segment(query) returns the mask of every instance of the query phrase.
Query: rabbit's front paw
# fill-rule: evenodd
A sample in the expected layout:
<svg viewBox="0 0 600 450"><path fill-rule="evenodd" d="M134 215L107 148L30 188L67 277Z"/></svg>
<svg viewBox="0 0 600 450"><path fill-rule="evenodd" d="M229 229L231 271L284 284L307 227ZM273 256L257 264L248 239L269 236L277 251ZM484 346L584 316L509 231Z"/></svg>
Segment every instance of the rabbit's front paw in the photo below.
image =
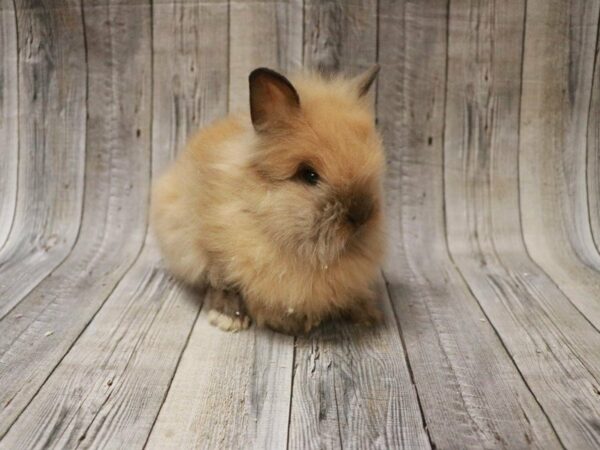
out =
<svg viewBox="0 0 600 450"><path fill-rule="evenodd" d="M342 316L351 322L355 324L369 326L375 326L383 322L383 315L381 311L378 307L374 299L370 298L363 299L358 299L354 305L349 309L341 314Z"/></svg>
<svg viewBox="0 0 600 450"><path fill-rule="evenodd" d="M210 323L224 331L229 331L234 332L246 329L250 326L251 320L247 313L242 297L236 292L232 290L227 290L211 288L207 297L208 309L209 307L207 318Z"/></svg>

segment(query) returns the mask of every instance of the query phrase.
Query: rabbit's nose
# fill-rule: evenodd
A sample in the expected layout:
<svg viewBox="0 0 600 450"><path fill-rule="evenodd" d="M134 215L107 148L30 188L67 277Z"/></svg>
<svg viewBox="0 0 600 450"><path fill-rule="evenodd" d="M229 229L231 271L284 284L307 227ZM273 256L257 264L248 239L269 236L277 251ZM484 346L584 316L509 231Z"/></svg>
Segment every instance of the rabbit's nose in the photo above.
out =
<svg viewBox="0 0 600 450"><path fill-rule="evenodd" d="M373 202L370 197L365 195L361 195L353 198L349 206L346 216L347 221L354 226L358 227L362 225L368 221L372 214L374 206Z"/></svg>

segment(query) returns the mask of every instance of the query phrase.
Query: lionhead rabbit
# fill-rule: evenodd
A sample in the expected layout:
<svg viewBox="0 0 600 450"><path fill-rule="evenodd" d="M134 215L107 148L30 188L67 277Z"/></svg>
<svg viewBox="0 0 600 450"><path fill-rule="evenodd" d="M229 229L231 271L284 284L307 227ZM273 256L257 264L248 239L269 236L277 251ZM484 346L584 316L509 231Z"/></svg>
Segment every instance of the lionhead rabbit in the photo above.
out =
<svg viewBox="0 0 600 450"><path fill-rule="evenodd" d="M342 316L363 323L375 323L380 316L371 287L383 256L382 180L384 157L380 138L376 131L371 104L366 95L380 68L375 66L359 77L348 79L342 77L324 78L316 74L300 74L291 81L274 71L260 67L250 74L250 116L233 115L200 130L153 188L151 219L160 247L170 270L178 277L191 285L208 286L207 305L210 322L226 330L246 329L251 319L257 324L288 333L306 332L325 319Z"/></svg>

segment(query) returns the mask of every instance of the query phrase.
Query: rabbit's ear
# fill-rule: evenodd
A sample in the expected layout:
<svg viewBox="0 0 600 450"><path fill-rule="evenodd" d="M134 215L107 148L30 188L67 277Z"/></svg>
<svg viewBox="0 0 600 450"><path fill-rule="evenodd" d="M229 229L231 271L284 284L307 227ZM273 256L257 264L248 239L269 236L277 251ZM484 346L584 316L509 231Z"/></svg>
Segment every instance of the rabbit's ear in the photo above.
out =
<svg viewBox="0 0 600 450"><path fill-rule="evenodd" d="M249 77L250 95L250 109L252 122L255 129L260 132L268 129L269 125L279 122L284 122L287 117L295 113L300 108L300 102L299 97L295 89L288 79L282 75L272 70L265 68L257 68L251 72Z"/></svg>
<svg viewBox="0 0 600 450"><path fill-rule="evenodd" d="M375 64L364 72L356 77L354 81L359 98L366 95L377 76L380 70L379 64Z"/></svg>

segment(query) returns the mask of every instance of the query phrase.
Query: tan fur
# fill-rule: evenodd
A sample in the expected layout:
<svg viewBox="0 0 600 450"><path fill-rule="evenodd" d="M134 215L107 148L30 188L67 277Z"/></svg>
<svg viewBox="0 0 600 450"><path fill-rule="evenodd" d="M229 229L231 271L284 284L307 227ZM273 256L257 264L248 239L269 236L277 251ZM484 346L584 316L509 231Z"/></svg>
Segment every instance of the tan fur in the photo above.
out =
<svg viewBox="0 0 600 450"><path fill-rule="evenodd" d="M278 124L266 133L255 132L249 117L242 115L228 117L198 132L170 168L155 184L152 197L151 220L166 262L175 275L192 285L208 283L215 289L234 288L241 293L250 316L257 324L292 333L307 331L327 318L344 315L370 323L378 317L370 287L383 257L382 208L381 185L384 157L369 103L357 96L356 81L339 78L325 80L316 75L303 74L291 79L300 97L300 111L278 119ZM373 200L373 212L367 223L356 229L343 220L349 205L359 198ZM295 178L299 165L307 162L320 174L322 181L318 186L309 186Z"/></svg>

